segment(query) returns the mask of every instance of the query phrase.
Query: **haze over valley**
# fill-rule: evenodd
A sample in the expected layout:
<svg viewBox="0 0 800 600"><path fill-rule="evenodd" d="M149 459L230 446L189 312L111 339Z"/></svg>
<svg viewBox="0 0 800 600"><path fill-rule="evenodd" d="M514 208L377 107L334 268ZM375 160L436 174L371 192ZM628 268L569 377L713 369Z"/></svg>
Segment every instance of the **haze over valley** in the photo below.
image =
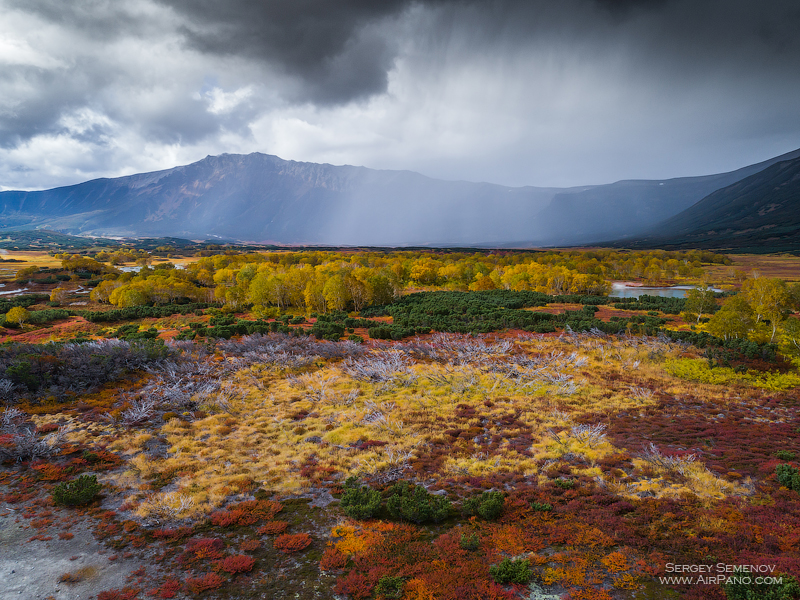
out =
<svg viewBox="0 0 800 600"><path fill-rule="evenodd" d="M52 190L0 192L0 225L6 229L47 229L65 233L103 237L182 237L194 239L222 239L256 243L395 246L413 245L452 246L488 245L523 246L586 244L642 235L693 206L713 192L724 194L727 188L782 161L797 159L797 151L725 174L657 181L621 181L612 184L571 188L506 187L492 184L436 180L410 171L380 171L359 167L294 162L263 154L211 156L185 167L112 179L102 179ZM781 214L797 213L797 182L789 178L782 192L790 194Z"/></svg>

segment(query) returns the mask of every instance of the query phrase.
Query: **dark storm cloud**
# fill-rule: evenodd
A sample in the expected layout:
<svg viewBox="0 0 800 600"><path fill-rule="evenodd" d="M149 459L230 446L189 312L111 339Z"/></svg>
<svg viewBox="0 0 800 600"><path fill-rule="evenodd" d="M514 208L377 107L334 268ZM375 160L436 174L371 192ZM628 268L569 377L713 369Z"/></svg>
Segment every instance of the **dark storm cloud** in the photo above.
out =
<svg viewBox="0 0 800 600"><path fill-rule="evenodd" d="M391 22L412 7L433 9L418 31L408 33L420 44L434 44L450 35L454 28L472 28L475 42L526 45L544 37L562 44L591 44L601 48L626 44L642 63L652 59L656 65L690 69L735 63L744 68L764 60L766 52L786 67L798 58L798 27L800 23L800 5L794 0L757 1L751 0L505 0L472 1L464 0L338 0L276 0L259 2L251 0L157 0L187 20L183 29L188 45L206 54L243 56L269 64L298 81L301 88L289 93L294 100L328 104L342 103L386 92L388 74L394 64L401 42ZM477 49L490 53L497 50L490 46Z"/></svg>
<svg viewBox="0 0 800 600"><path fill-rule="evenodd" d="M264 61L303 83L297 99L328 103L344 102L385 91L387 83L387 73L391 69L396 50L390 37L370 30L370 26L388 17L395 16L411 3L407 0L347 0L332 2L328 0L281 0L262 2L247 0L231 0L223 3L213 0L157 0L188 19L183 31L189 44L204 53L238 55Z"/></svg>
<svg viewBox="0 0 800 600"><path fill-rule="evenodd" d="M0 0L0 164L0 173L22 173L45 152L54 171L80 154L82 173L96 163L98 175L116 160L129 169L142 167L141 152L149 152L147 167L216 153L261 150L301 160L346 162L386 168L416 168L434 176L551 185L580 184L624 177L696 174L740 166L800 146L800 35L800 2L794 0L128 0Z"/></svg>

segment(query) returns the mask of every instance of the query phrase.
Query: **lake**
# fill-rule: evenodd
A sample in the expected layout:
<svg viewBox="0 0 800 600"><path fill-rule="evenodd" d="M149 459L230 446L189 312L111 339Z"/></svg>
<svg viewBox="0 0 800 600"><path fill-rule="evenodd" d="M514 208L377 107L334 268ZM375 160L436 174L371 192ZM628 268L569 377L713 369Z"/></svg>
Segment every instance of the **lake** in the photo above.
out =
<svg viewBox="0 0 800 600"><path fill-rule="evenodd" d="M611 292L608 297L621 298L637 298L644 295L681 298L685 298L688 290L693 289L698 286L682 286L660 287L634 286L629 286L622 283L613 283ZM716 292L721 292L722 290L711 288Z"/></svg>

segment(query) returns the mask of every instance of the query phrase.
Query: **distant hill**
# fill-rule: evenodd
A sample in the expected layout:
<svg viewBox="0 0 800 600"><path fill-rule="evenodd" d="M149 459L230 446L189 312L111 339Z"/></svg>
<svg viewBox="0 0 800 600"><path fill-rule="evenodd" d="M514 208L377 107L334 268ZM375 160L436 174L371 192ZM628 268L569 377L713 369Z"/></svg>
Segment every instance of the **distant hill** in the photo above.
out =
<svg viewBox="0 0 800 600"><path fill-rule="evenodd" d="M724 174L659 181L624 181L607 185L566 188L508 187L494 184L436 180L417 173L288 161L268 154L210 156L192 164L162 171L109 179L100 179L50 190L0 192L0 231L43 229L69 234L108 237L176 237L198 240L216 239L270 244L405 246L532 246L577 244L626 235L640 235L662 220L674 216L712 192L759 171L783 157Z"/></svg>
<svg viewBox="0 0 800 600"><path fill-rule="evenodd" d="M658 225L646 237L633 241L622 241L617 244L640 248L651 247L685 247L731 249L756 252L800 251L800 157L777 163L755 174L714 192L686 210Z"/></svg>
<svg viewBox="0 0 800 600"><path fill-rule="evenodd" d="M639 236L650 231L653 227L691 207L709 194L759 172L780 161L800 157L800 149L777 157L727 173L705 176L678 178L658 181L644 180L626 180L607 185L593 186L580 191L566 190L556 194L551 202L538 218L548 223L549 243L561 245L583 244Z"/></svg>

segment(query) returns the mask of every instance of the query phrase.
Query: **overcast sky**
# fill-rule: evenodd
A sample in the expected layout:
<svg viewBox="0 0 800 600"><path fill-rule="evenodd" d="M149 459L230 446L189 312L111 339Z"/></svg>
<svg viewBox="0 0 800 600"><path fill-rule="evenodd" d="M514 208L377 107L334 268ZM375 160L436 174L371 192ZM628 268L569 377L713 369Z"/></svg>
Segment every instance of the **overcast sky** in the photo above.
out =
<svg viewBox="0 0 800 600"><path fill-rule="evenodd" d="M413 170L435 177L518 185L560 186L602 183L629 178L664 178L732 170L800 147L800 3L796 0L462 0L68 0L0 0L0 189L37 189L188 164L209 154L262 152L293 160Z"/></svg>

